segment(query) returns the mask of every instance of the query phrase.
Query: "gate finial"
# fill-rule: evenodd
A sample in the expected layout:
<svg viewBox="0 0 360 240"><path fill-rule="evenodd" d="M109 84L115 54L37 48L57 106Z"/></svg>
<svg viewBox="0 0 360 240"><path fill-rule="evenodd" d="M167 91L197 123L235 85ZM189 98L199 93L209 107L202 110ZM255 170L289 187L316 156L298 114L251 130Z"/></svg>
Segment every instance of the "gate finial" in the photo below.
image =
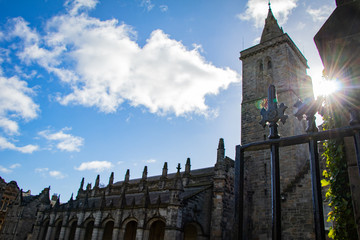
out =
<svg viewBox="0 0 360 240"><path fill-rule="evenodd" d="M281 121L284 125L288 116L284 114L285 109L288 107L281 103L278 108L276 94L276 90L274 85L270 85L268 89L268 110L264 109L263 107L261 111L262 119L259 123L264 127L264 129L268 122L269 124L270 132L269 139L279 138L280 137L277 130L278 125L277 124L277 123L280 119Z"/></svg>
<svg viewBox="0 0 360 240"><path fill-rule="evenodd" d="M317 111L321 110L321 105L323 100L319 97L316 101L312 98L306 98L303 102L299 100L294 104L294 107L298 108L297 112L293 115L299 119L297 120L302 120L305 115L307 122L307 127L306 131L307 133L314 132L318 132L318 129L315 122L316 118L315 115Z"/></svg>

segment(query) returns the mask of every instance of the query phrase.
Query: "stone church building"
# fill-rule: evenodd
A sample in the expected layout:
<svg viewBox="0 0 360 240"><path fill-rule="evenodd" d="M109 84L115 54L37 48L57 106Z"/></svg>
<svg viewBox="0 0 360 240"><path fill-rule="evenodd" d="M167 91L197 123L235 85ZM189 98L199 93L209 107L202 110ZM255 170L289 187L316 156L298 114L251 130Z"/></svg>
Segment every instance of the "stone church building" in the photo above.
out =
<svg viewBox="0 0 360 240"><path fill-rule="evenodd" d="M269 129L262 127L259 123L261 119L260 110L267 105L268 88L271 83L276 87L278 103L284 103L287 107L285 114L289 115L285 125L280 122L278 130L282 137L304 134L306 129L306 120L299 121L293 114L295 112L294 105L298 100L313 97L312 84L311 78L306 74L307 61L289 36L279 26L269 6L268 14L259 44L242 51L240 56L243 66L243 92L241 122L241 145L266 140L269 134ZM282 200L281 204L282 210L282 239L314 239L311 181L309 159L309 155L306 144L282 148L280 152L280 188ZM246 152L244 166L245 175L244 192L244 231L243 236L247 239L271 239L272 224L271 219L271 186L270 163L270 150L261 150L263 151Z"/></svg>
<svg viewBox="0 0 360 240"><path fill-rule="evenodd" d="M76 198L72 197L68 202L60 204L59 199L52 206L49 196L49 188L45 188L38 196L19 196L7 212L6 220L0 234L0 239L29 239L48 240L59 239L94 240L101 239L152 240L235 239L236 235L234 226L235 204L234 182L235 178L234 160L225 156L224 140L220 138L217 153L217 160L215 166L202 169L192 170L189 158L182 171L179 163L176 173L168 173L167 162L163 167L162 175L149 177L145 166L141 179L130 179L129 169L123 181L113 183L114 173L109 177L108 186L100 187L100 175L96 180L94 186L85 185L82 179ZM260 109L266 105L267 91L269 84L274 84L277 89L279 102L283 102L290 108L286 111L291 113L295 102L300 98L312 96L312 85L310 77L306 73L307 61L291 39L279 26L270 8L259 44L241 52L240 59L243 65L243 90L241 126L241 145L266 139L269 132L260 125ZM283 229L283 239L314 239L311 190L307 146L285 148L280 154ZM247 152L245 163L244 226L243 239L256 240L271 239L271 209L270 164L268 151ZM278 128L282 137L305 133L305 123L290 115L287 124Z"/></svg>
<svg viewBox="0 0 360 240"><path fill-rule="evenodd" d="M114 173L109 177L109 184L105 187L100 187L100 176L98 175L93 187L89 183L84 189L84 179L82 179L78 193L75 199L71 198L67 203L60 204L59 200L52 206L49 199L49 188L45 188L40 195L20 198L13 204L4 227L0 235L0 239L37 239L41 240L58 239L124 239L128 240L143 239L157 240L162 239L231 239L233 218L234 194L234 161L225 156L224 140L220 138L217 153L217 160L214 167L192 170L190 159L187 159L184 171L180 171L181 167L179 163L176 173L168 174L167 162L164 164L161 176L147 177L147 167L145 166L141 179L130 179L130 174L128 170L123 181L113 183ZM32 217L23 218L22 214L33 208Z"/></svg>

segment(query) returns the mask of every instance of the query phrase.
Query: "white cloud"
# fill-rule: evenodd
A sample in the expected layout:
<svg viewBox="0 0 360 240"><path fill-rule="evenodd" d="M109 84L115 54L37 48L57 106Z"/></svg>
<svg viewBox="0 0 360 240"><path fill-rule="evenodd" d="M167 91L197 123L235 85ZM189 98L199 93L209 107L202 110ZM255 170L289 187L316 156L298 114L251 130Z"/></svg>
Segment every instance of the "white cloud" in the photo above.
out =
<svg viewBox="0 0 360 240"><path fill-rule="evenodd" d="M249 21L253 21L255 27L259 28L264 26L264 22L268 12L268 6L264 0L248 0L247 7L245 12L237 15L238 19ZM297 0L272 0L271 3L271 8L275 17L278 21L280 25L286 23L288 16L291 12L297 5Z"/></svg>
<svg viewBox="0 0 360 240"><path fill-rule="evenodd" d="M47 168L36 168L35 171L37 173L41 173L49 171L49 169Z"/></svg>
<svg viewBox="0 0 360 240"><path fill-rule="evenodd" d="M17 122L19 118L26 120L30 120L36 118L40 107L36 104L34 102L30 96L34 95L34 91L28 87L26 82L18 79L15 75L15 77L7 78L0 75L0 127L8 134L18 134L19 127Z"/></svg>
<svg viewBox="0 0 360 240"><path fill-rule="evenodd" d="M1 136L0 137L0 149L6 150L6 149L10 150L14 150L23 153L31 153L37 150L38 150L39 147L36 145L31 145L31 144L20 147L19 147L14 144L10 142L5 138Z"/></svg>
<svg viewBox="0 0 360 240"><path fill-rule="evenodd" d="M0 165L0 172L3 173L10 173L13 171Z"/></svg>
<svg viewBox="0 0 360 240"><path fill-rule="evenodd" d="M205 96L211 94L216 94L222 89L226 89L231 82L239 81L239 77L236 72L228 68L218 68L203 58L198 47L189 50L182 43L171 38L161 30L155 30L142 48L135 42L135 35L130 26L120 24L115 20L102 21L95 18L91 18L85 14L77 15L66 15L55 16L47 23L46 34L39 40L36 33L28 29L25 21L17 19L14 24L19 25L16 35L23 39L24 45L18 55L26 63L36 62L49 72L58 76L60 80L68 84L72 91L67 95L59 95L57 99L62 105L77 104L90 107L94 106L107 113L115 112L125 101L133 106L146 107L150 112L158 114L174 114L178 116L194 113L207 116L213 112L205 103Z"/></svg>
<svg viewBox="0 0 360 240"><path fill-rule="evenodd" d="M68 10L71 15L75 15L79 13L80 10L89 10L94 9L98 2L98 0L68 0L65 2L65 6L69 9Z"/></svg>
<svg viewBox="0 0 360 240"><path fill-rule="evenodd" d="M159 7L161 12L167 12L168 10L168 6L166 5L160 5Z"/></svg>
<svg viewBox="0 0 360 240"><path fill-rule="evenodd" d="M66 175L59 171L55 170L49 170L49 168L37 168L36 167L35 172L40 174L41 176L46 177L50 176L51 177L58 179L62 179L66 177Z"/></svg>
<svg viewBox="0 0 360 240"><path fill-rule="evenodd" d="M310 7L307 8L306 12L311 16L313 21L316 22L324 22L330 15L334 9L332 6L328 5L324 5L317 9L314 9Z"/></svg>
<svg viewBox="0 0 360 240"><path fill-rule="evenodd" d="M59 171L55 171L56 170L52 171L49 171L49 175L52 177L56 178L57 179L62 179L66 177L66 175L65 175Z"/></svg>
<svg viewBox="0 0 360 240"><path fill-rule="evenodd" d="M158 161L155 159L149 159L144 162L148 163L155 163Z"/></svg>
<svg viewBox="0 0 360 240"><path fill-rule="evenodd" d="M34 90L28 86L27 82L20 79L19 76L25 77L33 76L37 72L33 72L29 75L25 74L20 67L11 63L10 55L11 51L24 49L12 42L10 49L0 48L0 64L7 63L14 65L14 70L18 76L6 77L1 66L0 67L0 130L2 131L2 135L0 135L0 149L12 150L24 153L31 153L38 150L38 146L30 144L23 146L16 146L15 141L11 136L20 134L19 127L19 121L29 121L36 118L39 112L39 106L34 102L32 98L35 94ZM30 45L39 42L39 36L31 30L21 18L16 18L9 21L9 30L5 35L2 31L0 35L1 41L7 41L15 37L19 37L23 40L21 45Z"/></svg>
<svg viewBox="0 0 360 240"><path fill-rule="evenodd" d="M39 135L47 139L48 140L57 142L56 146L59 150L71 152L76 151L80 151L80 147L84 145L84 139L80 137L74 136L70 134L63 132L66 131L71 130L71 128L64 128L58 132L52 133L48 130L46 130L39 132Z"/></svg>
<svg viewBox="0 0 360 240"><path fill-rule="evenodd" d="M96 172L102 172L106 170L111 170L109 169L113 168L113 164L111 162L105 161L91 161L89 162L85 162L81 163L79 167L74 167L74 169L79 171L92 170Z"/></svg>
<svg viewBox="0 0 360 240"><path fill-rule="evenodd" d="M153 4L152 4L151 0L142 0L141 5L142 7L146 8L147 11L151 11L155 5Z"/></svg>
<svg viewBox="0 0 360 240"><path fill-rule="evenodd" d="M13 164L8 168L13 169L14 169L22 166L20 165L22 164L16 163L14 164Z"/></svg>
<svg viewBox="0 0 360 240"><path fill-rule="evenodd" d="M7 168L5 167L0 165L0 172L3 173L10 173L14 170L11 170L17 168L21 166L21 164L17 163L15 164L13 164Z"/></svg>

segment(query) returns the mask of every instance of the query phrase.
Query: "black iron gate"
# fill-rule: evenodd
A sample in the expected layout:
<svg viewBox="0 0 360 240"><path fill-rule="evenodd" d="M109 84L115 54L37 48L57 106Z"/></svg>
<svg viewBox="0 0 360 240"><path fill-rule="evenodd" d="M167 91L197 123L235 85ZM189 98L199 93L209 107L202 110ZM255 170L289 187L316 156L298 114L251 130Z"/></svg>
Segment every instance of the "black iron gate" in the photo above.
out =
<svg viewBox="0 0 360 240"><path fill-rule="evenodd" d="M356 157L360 173L360 157L359 153L360 147L360 128L356 111L350 111L350 126L326 131L318 132L316 126L314 116L318 109L320 102L313 100L308 100L303 103L299 101L295 106L299 111L294 115L300 119L305 116L308 124L306 134L288 137L280 138L277 129L279 120L285 123L287 116L283 114L287 107L282 103L278 106L276 98L276 91L274 86L270 84L268 92L268 110L262 109L261 114L263 118L260 123L264 126L268 125L270 129L269 140L241 145L236 146L236 152L235 169L236 173L235 186L236 215L235 220L238 225L238 239L243 239L244 201L244 152L263 150L270 149L271 173L272 221L272 240L281 240L281 207L280 184L279 149L283 147L307 143L309 148L312 191L313 209L315 229L315 235L317 240L325 240L325 232L320 177L319 157L317 143L321 141L332 139L348 137L354 137Z"/></svg>

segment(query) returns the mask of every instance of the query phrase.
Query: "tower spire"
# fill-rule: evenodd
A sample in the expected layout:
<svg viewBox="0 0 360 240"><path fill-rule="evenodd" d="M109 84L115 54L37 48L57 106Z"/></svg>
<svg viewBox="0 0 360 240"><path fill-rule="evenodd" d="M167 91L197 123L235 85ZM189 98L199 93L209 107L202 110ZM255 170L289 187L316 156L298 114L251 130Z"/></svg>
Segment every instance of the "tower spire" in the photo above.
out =
<svg viewBox="0 0 360 240"><path fill-rule="evenodd" d="M268 4L269 6L267 18L265 20L265 25L262 34L261 38L260 43L270 40L283 34L283 32L282 28L279 27L278 23L273 14L271 8L271 4L270 0L269 0Z"/></svg>

